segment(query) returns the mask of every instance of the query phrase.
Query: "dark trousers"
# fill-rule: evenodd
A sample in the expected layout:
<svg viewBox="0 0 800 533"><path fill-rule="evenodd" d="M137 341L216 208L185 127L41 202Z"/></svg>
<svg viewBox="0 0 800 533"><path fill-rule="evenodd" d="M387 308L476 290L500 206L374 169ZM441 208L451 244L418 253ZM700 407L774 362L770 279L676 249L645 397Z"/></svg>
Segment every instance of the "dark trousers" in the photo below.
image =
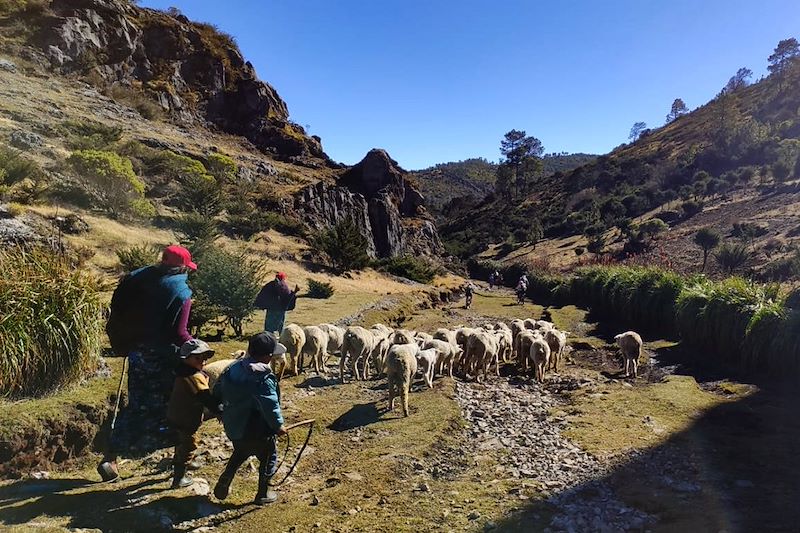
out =
<svg viewBox="0 0 800 533"><path fill-rule="evenodd" d="M240 466L249 458L255 456L259 461L259 477L257 497L266 495L270 478L274 475L277 464L277 453L275 437L265 437L257 439L245 439L233 441L234 450L221 477L227 480L229 484L235 475Z"/></svg>
<svg viewBox="0 0 800 533"><path fill-rule="evenodd" d="M176 442L173 460L173 466L185 470L186 466L191 462L194 457L194 453L197 449L198 445L197 430L191 431L180 428L175 428Z"/></svg>

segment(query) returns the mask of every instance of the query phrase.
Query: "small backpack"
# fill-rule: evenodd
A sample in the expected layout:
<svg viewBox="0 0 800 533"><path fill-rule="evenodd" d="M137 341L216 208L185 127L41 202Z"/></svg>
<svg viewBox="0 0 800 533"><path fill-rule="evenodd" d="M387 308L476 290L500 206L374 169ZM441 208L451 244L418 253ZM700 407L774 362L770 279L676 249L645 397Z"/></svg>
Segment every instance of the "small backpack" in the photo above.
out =
<svg viewBox="0 0 800 533"><path fill-rule="evenodd" d="M118 355L126 355L138 347L145 335L144 329L147 322L145 315L149 311L148 301L151 291L147 290L147 284L155 273L156 268L148 267L152 270L140 269L127 274L119 283L113 294L110 307L110 314L106 326L106 330L113 352Z"/></svg>

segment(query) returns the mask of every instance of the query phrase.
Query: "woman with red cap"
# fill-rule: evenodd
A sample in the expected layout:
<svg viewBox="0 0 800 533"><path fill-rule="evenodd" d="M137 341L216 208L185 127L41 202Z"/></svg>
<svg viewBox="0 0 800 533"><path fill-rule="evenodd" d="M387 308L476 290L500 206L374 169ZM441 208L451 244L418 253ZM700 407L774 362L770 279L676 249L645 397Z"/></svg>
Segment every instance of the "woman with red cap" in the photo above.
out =
<svg viewBox="0 0 800 533"><path fill-rule="evenodd" d="M266 284L261 290L257 296L254 304L256 308L266 310L264 330L268 332L277 332L279 335L283 330L287 311L294 309L296 303L297 293L299 290L299 286L295 286L294 290L290 289L286 281L287 275L283 272L277 272L275 279Z"/></svg>
<svg viewBox="0 0 800 533"><path fill-rule="evenodd" d="M106 328L114 352L129 358L127 406L121 411L109 439L109 445L98 471L105 481L118 477L116 458L120 451L134 449L141 451L153 450L167 443L165 416L178 359L178 348L191 338L188 328L192 292L188 285L188 272L198 269L189 252L185 247L174 245L164 248L160 263L133 271L121 280L111 300L111 313Z"/></svg>

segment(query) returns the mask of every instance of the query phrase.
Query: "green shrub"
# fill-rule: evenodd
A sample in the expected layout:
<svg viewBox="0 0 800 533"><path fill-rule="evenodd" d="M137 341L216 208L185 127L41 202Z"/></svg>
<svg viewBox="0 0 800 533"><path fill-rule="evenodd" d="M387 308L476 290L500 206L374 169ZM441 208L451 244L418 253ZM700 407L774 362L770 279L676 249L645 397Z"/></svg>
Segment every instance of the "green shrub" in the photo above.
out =
<svg viewBox="0 0 800 533"><path fill-rule="evenodd" d="M44 172L36 162L23 156L21 152L5 146L0 146L0 186L11 187L26 180L38 180L42 179Z"/></svg>
<svg viewBox="0 0 800 533"><path fill-rule="evenodd" d="M176 220L176 233L178 234L180 242L194 253L199 254L213 243L219 235L219 228L216 219L194 212L181 214Z"/></svg>
<svg viewBox="0 0 800 533"><path fill-rule="evenodd" d="M697 201L693 200L689 200L681 203L681 208L686 218L689 218L699 213L703 210L703 206L702 202Z"/></svg>
<svg viewBox="0 0 800 533"><path fill-rule="evenodd" d="M145 185L135 174L130 160L112 152L93 150L80 150L73 153L67 160L89 193L95 200L96 206L105 210L111 215L117 217L130 212L135 205L134 201L144 199Z"/></svg>
<svg viewBox="0 0 800 533"><path fill-rule="evenodd" d="M367 253L368 241L352 219L347 218L342 220L332 227L317 234L312 240L312 244L325 254L329 258L330 264L337 272L344 272L350 270L358 270L366 267L371 262Z"/></svg>
<svg viewBox="0 0 800 533"><path fill-rule="evenodd" d="M439 266L426 259L407 255L403 255L382 260L376 264L379 268L394 275L406 278L421 283L430 283L441 270Z"/></svg>
<svg viewBox="0 0 800 533"><path fill-rule="evenodd" d="M132 88L120 85L113 85L107 92L109 97L136 110L142 117L148 120L154 120L163 118L164 114L164 109L143 92Z"/></svg>
<svg viewBox="0 0 800 533"><path fill-rule="evenodd" d="M701 272L705 270L709 253L718 246L721 239L719 233L709 227L704 227L697 231L693 239L694 243L703 250L703 262Z"/></svg>
<svg viewBox="0 0 800 533"><path fill-rule="evenodd" d="M228 181L232 181L236 176L238 171L238 167L234 160L228 156L216 152L208 155L206 165L209 173L213 176L221 183Z"/></svg>
<svg viewBox="0 0 800 533"><path fill-rule="evenodd" d="M308 278L307 281L308 287L307 296L311 298L322 299L330 298L334 293L334 288L330 283L318 281Z"/></svg>
<svg viewBox="0 0 800 533"><path fill-rule="evenodd" d="M177 198L178 207L185 212L194 212L210 218L217 216L222 212L222 192L218 182L214 177L207 174L188 174L184 178L181 184L181 188Z"/></svg>
<svg viewBox="0 0 800 533"><path fill-rule="evenodd" d="M43 394L78 380L96 368L103 339L103 307L99 295L99 283L73 267L64 257L54 254L52 250L37 249L26 251L14 248L0 249L0 270L3 274L0 284L0 396L27 396Z"/></svg>
<svg viewBox="0 0 800 533"><path fill-rule="evenodd" d="M771 281L782 281L800 278L800 252L796 251L786 257L780 258L767 264L760 276L760 279Z"/></svg>
<svg viewBox="0 0 800 533"><path fill-rule="evenodd" d="M197 257L198 269L193 276L192 286L198 294L202 294L208 304L218 309L220 315L224 316L238 337L243 335L243 323L254 310L253 304L261 286L260 280L264 271L264 264L243 253L232 253L213 246L202 251Z"/></svg>
<svg viewBox="0 0 800 533"><path fill-rule="evenodd" d="M724 243L713 256L720 266L724 270L729 274L731 274L746 263L750 256L750 253L747 249L745 244L738 244Z"/></svg>
<svg viewBox="0 0 800 533"><path fill-rule="evenodd" d="M121 127L115 126L110 126L94 121L81 121L69 120L62 123L57 129L59 132L63 132L65 145L72 150L106 150L118 142L121 138L123 131Z"/></svg>
<svg viewBox="0 0 800 533"><path fill-rule="evenodd" d="M151 244L146 244L137 246L136 245L125 248L117 249L116 254L119 260L122 271L126 273L136 270L140 268L158 263L161 255L161 248Z"/></svg>

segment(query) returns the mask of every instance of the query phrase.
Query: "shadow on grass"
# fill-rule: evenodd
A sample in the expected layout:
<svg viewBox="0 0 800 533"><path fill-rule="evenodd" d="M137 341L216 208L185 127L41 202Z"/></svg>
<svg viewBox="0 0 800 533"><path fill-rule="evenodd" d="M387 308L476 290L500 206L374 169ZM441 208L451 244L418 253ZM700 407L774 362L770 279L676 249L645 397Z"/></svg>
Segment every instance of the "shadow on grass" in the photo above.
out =
<svg viewBox="0 0 800 533"><path fill-rule="evenodd" d="M256 509L249 505L221 505L211 502L207 496L194 495L184 490L172 491L158 484L165 484L168 478L149 475L130 485L125 481L117 483L97 483L82 479L26 480L18 481L0 488L0 522L6 526L27 524L42 517L52 516L67 519L67 527L97 529L108 532L151 531L171 531L173 524L200 518L219 523L235 519ZM157 498L153 497L165 493L165 497ZM242 513L230 512L242 509Z"/></svg>
<svg viewBox="0 0 800 533"><path fill-rule="evenodd" d="M634 530L690 531L796 531L800 518L800 463L795 455L800 443L800 418L797 414L798 399L794 392L784 393L763 391L736 401L723 403L705 412L687 429L670 437L661 444L636 454L603 477L531 502L496 522L496 531L532 531L555 526L560 530L565 525L550 524L551 516L560 514L578 530L597 530L593 512L583 523L570 504L591 502L600 517L607 506L606 502L592 499L599 485L609 487L621 503L650 515L653 522L637 525ZM617 514L602 519L618 520Z"/></svg>
<svg viewBox="0 0 800 533"><path fill-rule="evenodd" d="M302 382L294 386L297 388L320 388L332 386L341 384L337 378L328 379L322 376L317 375L306 379Z"/></svg>
<svg viewBox="0 0 800 533"><path fill-rule="evenodd" d="M328 428L339 432L369 425L381 421L381 412L377 407L377 401L365 404L359 404L355 405L331 423Z"/></svg>

